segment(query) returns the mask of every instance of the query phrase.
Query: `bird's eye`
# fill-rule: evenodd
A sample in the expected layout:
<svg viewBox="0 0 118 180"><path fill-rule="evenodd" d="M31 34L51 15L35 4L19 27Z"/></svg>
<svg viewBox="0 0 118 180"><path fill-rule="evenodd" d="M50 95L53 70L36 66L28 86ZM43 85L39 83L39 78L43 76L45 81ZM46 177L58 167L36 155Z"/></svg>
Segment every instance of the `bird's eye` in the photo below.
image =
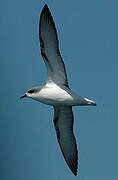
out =
<svg viewBox="0 0 118 180"><path fill-rule="evenodd" d="M27 92L31 94L34 93L34 89L33 91L32 89Z"/></svg>

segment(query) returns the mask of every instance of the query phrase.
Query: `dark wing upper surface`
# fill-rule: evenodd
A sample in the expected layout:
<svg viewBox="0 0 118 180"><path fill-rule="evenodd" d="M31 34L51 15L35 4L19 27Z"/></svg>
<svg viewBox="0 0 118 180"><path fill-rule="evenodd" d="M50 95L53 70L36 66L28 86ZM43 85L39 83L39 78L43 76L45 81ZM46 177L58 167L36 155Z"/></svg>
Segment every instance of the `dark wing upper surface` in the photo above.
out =
<svg viewBox="0 0 118 180"><path fill-rule="evenodd" d="M58 107L54 107L54 123L56 131L58 141L63 155L65 160L68 165L70 169L73 173L75 175L77 175L78 161L78 153L77 148L76 141L75 137L73 133L73 116L72 107L66 107L62 108Z"/></svg>
<svg viewBox="0 0 118 180"><path fill-rule="evenodd" d="M58 40L57 33L56 29L55 24L52 17L49 9L47 5L45 5L42 10L40 17L39 28L39 33L40 43L41 53L43 57L45 63L47 67L48 75L47 83L52 82L53 82L57 84L69 86L68 85L66 71L65 66L63 62L62 58L59 51L59 45Z"/></svg>

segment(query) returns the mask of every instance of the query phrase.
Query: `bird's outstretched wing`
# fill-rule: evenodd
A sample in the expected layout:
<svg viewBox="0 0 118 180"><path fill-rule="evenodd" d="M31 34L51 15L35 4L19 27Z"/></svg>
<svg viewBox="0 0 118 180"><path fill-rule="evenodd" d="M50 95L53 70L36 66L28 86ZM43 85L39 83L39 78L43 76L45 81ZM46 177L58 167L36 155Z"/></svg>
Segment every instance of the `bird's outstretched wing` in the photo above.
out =
<svg viewBox="0 0 118 180"><path fill-rule="evenodd" d="M47 67L48 72L48 76L47 83L53 82L57 84L62 85L68 86L66 71L65 66L59 51L59 45L58 40L57 33L56 29L55 24L52 17L49 9L47 5L45 5L42 10L40 17L39 26L39 34L41 53L42 55L45 63Z"/></svg>
<svg viewBox="0 0 118 180"><path fill-rule="evenodd" d="M55 130L56 128L57 139L59 143L61 150L65 160L68 165L70 169L73 173L75 175L77 175L78 161L78 153L77 148L76 141L75 137L73 133L73 123L74 119L73 116L72 107L54 107L54 120Z"/></svg>

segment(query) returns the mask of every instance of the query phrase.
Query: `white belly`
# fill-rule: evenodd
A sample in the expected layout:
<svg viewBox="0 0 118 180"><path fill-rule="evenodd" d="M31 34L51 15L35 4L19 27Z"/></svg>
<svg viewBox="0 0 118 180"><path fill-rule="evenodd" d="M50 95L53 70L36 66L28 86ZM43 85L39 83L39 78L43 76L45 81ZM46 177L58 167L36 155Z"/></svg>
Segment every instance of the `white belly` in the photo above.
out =
<svg viewBox="0 0 118 180"><path fill-rule="evenodd" d="M72 105L73 99L71 95L69 93L62 89L58 86L55 84L49 85L51 84L44 86L44 88L40 90L40 92L38 94L37 98L34 98L37 100L43 103L51 105Z"/></svg>

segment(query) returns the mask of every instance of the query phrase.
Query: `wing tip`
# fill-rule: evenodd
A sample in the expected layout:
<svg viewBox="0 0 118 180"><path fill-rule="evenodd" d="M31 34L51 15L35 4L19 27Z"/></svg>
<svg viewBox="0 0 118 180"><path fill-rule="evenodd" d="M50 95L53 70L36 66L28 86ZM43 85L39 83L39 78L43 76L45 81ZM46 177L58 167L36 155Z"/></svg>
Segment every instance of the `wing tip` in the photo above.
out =
<svg viewBox="0 0 118 180"><path fill-rule="evenodd" d="M48 10L49 10L48 6L49 5L45 4L42 10L42 11L45 10L43 11Z"/></svg>
<svg viewBox="0 0 118 180"><path fill-rule="evenodd" d="M78 172L78 161L77 164L73 164L75 165L70 167L69 165L69 167L70 169L75 176L77 176Z"/></svg>
<svg viewBox="0 0 118 180"><path fill-rule="evenodd" d="M77 171L76 171L72 173L75 174L73 175L77 176Z"/></svg>
<svg viewBox="0 0 118 180"><path fill-rule="evenodd" d="M78 150L76 153L76 158L72 159L74 158L71 158L68 160L65 155L62 149L61 145L60 145L62 152L62 153L67 164L72 173L76 176L77 176L78 172ZM59 142L59 144L60 144L60 143Z"/></svg>
<svg viewBox="0 0 118 180"><path fill-rule="evenodd" d="M41 21L46 22L52 25L56 32L56 29L54 21L48 6L46 3L42 9L40 16L39 23L39 35L40 33L41 29L40 31L41 25Z"/></svg>
<svg viewBox="0 0 118 180"><path fill-rule="evenodd" d="M39 37L41 33L41 22L43 17L48 13L49 15L49 11L50 12L47 4L45 4L42 9L40 14L39 23Z"/></svg>
<svg viewBox="0 0 118 180"><path fill-rule="evenodd" d="M78 161L77 164L73 172L73 173L76 177L78 174Z"/></svg>
<svg viewBox="0 0 118 180"><path fill-rule="evenodd" d="M40 27L43 27L44 23L46 25L45 30L46 28L49 24L49 28L51 28L51 26L55 34L54 36L55 36L57 43L57 48L58 50L58 45L59 41L58 43L58 37L56 28L55 23L52 16L51 12L47 4L45 4L42 9L39 20L39 40L41 37L41 33L42 35L43 29Z"/></svg>
<svg viewBox="0 0 118 180"><path fill-rule="evenodd" d="M46 14L49 14L50 12L49 8L47 4L46 3L42 9L41 13L41 17Z"/></svg>
<svg viewBox="0 0 118 180"><path fill-rule="evenodd" d="M76 151L76 155L75 158L73 157L72 156L68 164L68 161L67 163L70 169L75 176L77 176L78 172L78 151Z"/></svg>

